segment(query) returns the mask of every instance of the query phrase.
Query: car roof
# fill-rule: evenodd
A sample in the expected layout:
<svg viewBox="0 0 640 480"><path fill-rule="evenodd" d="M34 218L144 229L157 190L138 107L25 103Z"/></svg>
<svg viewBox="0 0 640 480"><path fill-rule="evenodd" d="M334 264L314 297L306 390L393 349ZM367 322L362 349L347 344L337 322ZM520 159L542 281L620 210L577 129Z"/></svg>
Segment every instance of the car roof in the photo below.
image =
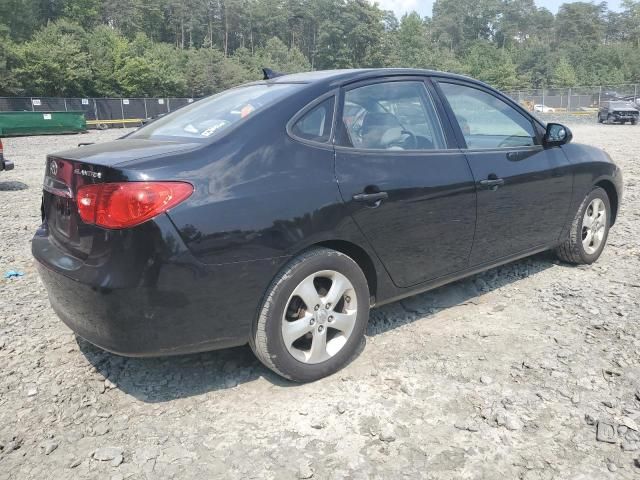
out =
<svg viewBox="0 0 640 480"><path fill-rule="evenodd" d="M466 76L433 70L423 69L399 68L370 68L366 69L347 69L325 70L287 74L257 83L293 83L314 84L325 83L337 85L384 76L401 76L405 75L424 76L437 76L468 81L486 86L489 86L479 81Z"/></svg>

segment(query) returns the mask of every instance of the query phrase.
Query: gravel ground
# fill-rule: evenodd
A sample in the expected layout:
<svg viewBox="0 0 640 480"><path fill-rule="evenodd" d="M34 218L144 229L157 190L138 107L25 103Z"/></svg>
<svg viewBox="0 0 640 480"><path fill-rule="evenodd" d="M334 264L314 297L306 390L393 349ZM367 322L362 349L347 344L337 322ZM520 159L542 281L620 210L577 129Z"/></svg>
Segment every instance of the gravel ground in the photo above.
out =
<svg viewBox="0 0 640 480"><path fill-rule="evenodd" d="M333 377L309 385L294 385L281 380L260 365L247 348L170 358L128 359L108 354L74 337L51 310L30 256L30 239L39 222L40 189L45 153L73 146L80 141L107 141L123 131L95 132L80 136L53 136L6 139L5 152L16 164L16 171L0 174L0 274L12 269L23 271L25 276L0 281L0 478L105 478L110 479L215 478L300 478L567 479L640 478L640 212L640 127L591 125L574 125L575 140L605 148L625 171L626 192L619 218L601 259L594 266L574 267L560 264L549 254L538 255L373 311L365 349L356 361Z"/></svg>

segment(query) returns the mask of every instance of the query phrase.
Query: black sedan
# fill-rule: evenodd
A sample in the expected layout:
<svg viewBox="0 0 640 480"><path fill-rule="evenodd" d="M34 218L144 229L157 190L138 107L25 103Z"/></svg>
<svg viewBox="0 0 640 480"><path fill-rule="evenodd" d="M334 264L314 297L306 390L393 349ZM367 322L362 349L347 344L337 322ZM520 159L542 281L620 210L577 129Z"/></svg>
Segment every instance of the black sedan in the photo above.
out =
<svg viewBox="0 0 640 480"><path fill-rule="evenodd" d="M543 124L509 98L486 85L465 77L432 71L399 69L373 69L317 72L288 75L237 87L197 102L152 123L117 141L61 152L47 157L41 225L31 245L53 309L72 330L97 346L129 357L187 353L248 344L267 367L293 381L312 381L337 371L355 355L362 341L370 309L517 259L553 248L564 262L590 264L600 256L618 211L622 193L622 174L606 153L596 148L571 143L571 131L560 124Z"/></svg>

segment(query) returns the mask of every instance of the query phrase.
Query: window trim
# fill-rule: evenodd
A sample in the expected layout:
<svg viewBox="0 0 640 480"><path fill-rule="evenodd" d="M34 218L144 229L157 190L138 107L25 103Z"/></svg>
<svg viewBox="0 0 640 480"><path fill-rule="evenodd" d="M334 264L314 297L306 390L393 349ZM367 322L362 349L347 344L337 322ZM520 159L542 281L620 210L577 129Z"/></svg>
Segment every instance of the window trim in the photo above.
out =
<svg viewBox="0 0 640 480"><path fill-rule="evenodd" d="M433 77L434 85L442 102L460 149L466 152L487 152L494 151L498 152L513 151L527 151L544 149L543 140L540 127L544 127L541 122L527 112L524 108L502 93L486 87L482 85L469 82L455 78L441 77ZM485 148L469 148L460 127L454 112L449 102L440 85L441 83L445 83L458 85L477 90L493 97L511 107L528 120L535 135L535 144L530 146L489 147Z"/></svg>
<svg viewBox="0 0 640 480"><path fill-rule="evenodd" d="M311 101L296 113L286 124L286 132L290 138L298 142L312 146L321 147L328 147L333 148L334 141L337 110L339 95L339 89L332 89ZM297 121L320 104L331 98L332 96L334 101L329 136L327 141L323 142L303 138L293 133L293 128Z"/></svg>
<svg viewBox="0 0 640 480"><path fill-rule="evenodd" d="M430 81L430 76L410 75L395 75L388 77L376 77L350 83L346 84L341 87L338 102L339 107L334 117L335 130L334 147L336 151L364 154L368 153L409 156L428 154L459 153L458 145L452 145L448 125L445 125L443 115L445 112L441 110L442 105L438 92L435 91ZM342 145L338 144L336 140L347 134L341 122L345 100L346 92L359 88L382 83L392 83L394 82L414 82L422 84L426 97L431 101L434 112L441 130L443 139L445 143L445 148L437 149L422 149L396 150L364 148ZM453 140L457 140L454 136Z"/></svg>

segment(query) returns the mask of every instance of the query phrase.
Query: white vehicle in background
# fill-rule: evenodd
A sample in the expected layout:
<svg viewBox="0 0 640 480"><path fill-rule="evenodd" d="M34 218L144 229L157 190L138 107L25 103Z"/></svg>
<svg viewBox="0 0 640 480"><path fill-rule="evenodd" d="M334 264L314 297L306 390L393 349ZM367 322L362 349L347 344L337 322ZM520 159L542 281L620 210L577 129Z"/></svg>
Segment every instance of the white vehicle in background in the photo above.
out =
<svg viewBox="0 0 640 480"><path fill-rule="evenodd" d="M540 104L536 104L535 106L534 104L534 112L543 113L554 113L555 109L551 107L549 107L545 105Z"/></svg>

